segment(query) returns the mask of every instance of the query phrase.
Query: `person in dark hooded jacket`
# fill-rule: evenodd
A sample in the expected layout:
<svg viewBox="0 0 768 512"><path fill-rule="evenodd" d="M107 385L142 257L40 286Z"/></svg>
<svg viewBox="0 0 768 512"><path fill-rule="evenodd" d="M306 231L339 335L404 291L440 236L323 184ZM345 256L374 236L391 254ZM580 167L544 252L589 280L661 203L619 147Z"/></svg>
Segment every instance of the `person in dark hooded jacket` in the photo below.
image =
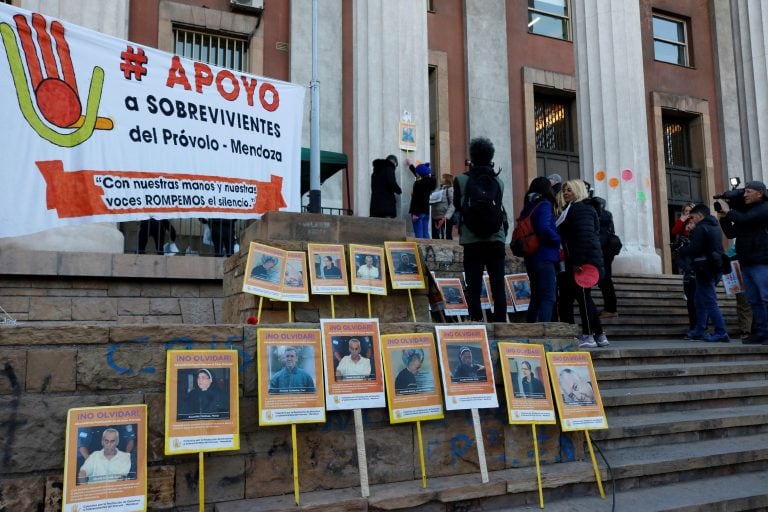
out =
<svg viewBox="0 0 768 512"><path fill-rule="evenodd" d="M679 250L680 256L689 258L695 275L696 287L694 298L697 322L694 329L690 330L685 338L689 340L700 340L714 342L730 342L723 317L718 306L715 287L721 276L721 261L723 254L723 248L720 227L716 218L710 214L709 206L702 204L697 204L691 211L691 216L695 223L695 228L691 231L689 244ZM710 318L714 326L714 333L711 337L706 333Z"/></svg>
<svg viewBox="0 0 768 512"><path fill-rule="evenodd" d="M525 204L520 214L520 218L526 218L530 216L533 229L539 241L539 248L534 254L525 257L525 264L531 287L531 299L525 320L530 323L551 321L552 315L556 302L557 283L556 279L559 261L560 243L560 237L555 225L554 212L555 197L549 179L545 177L536 177L530 184L525 200Z"/></svg>
<svg viewBox="0 0 768 512"><path fill-rule="evenodd" d="M398 163L397 159L394 155L390 155L385 159L377 159L373 161L373 171L371 179L370 217L393 218L397 217L396 199L395 194L400 195L402 191L396 180L395 173Z"/></svg>
<svg viewBox="0 0 768 512"><path fill-rule="evenodd" d="M561 322L568 316L564 310L572 308L573 300L578 301L582 333L578 338L580 348L592 348L609 345L591 296L591 289L578 286L574 279L575 272L587 263L598 269L601 276L604 272L602 250L599 238L599 222L597 212L588 202L588 194L586 186L582 180L569 180L564 184L558 197L560 214L556 223L561 238L565 259L565 275L561 281L560 298Z"/></svg>

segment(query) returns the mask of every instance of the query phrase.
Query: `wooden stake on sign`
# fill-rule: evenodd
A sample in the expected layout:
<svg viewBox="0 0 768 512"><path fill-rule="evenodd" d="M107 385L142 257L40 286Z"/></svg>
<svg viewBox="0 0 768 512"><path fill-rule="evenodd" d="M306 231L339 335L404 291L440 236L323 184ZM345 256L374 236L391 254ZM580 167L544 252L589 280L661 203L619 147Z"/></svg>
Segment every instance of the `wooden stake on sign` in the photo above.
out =
<svg viewBox="0 0 768 512"><path fill-rule="evenodd" d="M413 322L416 323L417 321L414 305L412 296L412 292L411 289L407 289L408 293L411 311L412 313Z"/></svg>
<svg viewBox="0 0 768 512"><path fill-rule="evenodd" d="M257 314L257 318L259 321L260 322L261 321L261 317L263 301L263 296L260 296L258 309Z"/></svg>
<svg viewBox="0 0 768 512"><path fill-rule="evenodd" d="M489 478L483 439L478 409L473 407L471 410L476 441L481 475L481 479L482 483L489 483Z"/></svg>
<svg viewBox="0 0 768 512"><path fill-rule="evenodd" d="M542 486L542 480L540 466L540 462L538 446L536 428L536 424L531 424L533 437L535 460L536 466L537 482L539 494L540 502L540 508L544 509L544 502Z"/></svg>
<svg viewBox="0 0 768 512"><path fill-rule="evenodd" d="M423 440L422 435L421 424L420 420L417 420L417 432L419 452L422 480L422 486L425 490L427 486L424 453Z"/></svg>
<svg viewBox="0 0 768 512"><path fill-rule="evenodd" d="M372 318L371 298L371 294L369 292L367 295L367 301L369 318Z"/></svg>
<svg viewBox="0 0 768 512"><path fill-rule="evenodd" d="M605 499L605 495L602 484L599 470L596 459L594 453L591 441L588 430L584 430L587 442L590 455L592 462L597 484L600 494L601 498Z"/></svg>
<svg viewBox="0 0 768 512"><path fill-rule="evenodd" d="M331 294L330 296L331 304L331 315L332 319L335 319L335 308L334 295Z"/></svg>
<svg viewBox="0 0 768 512"><path fill-rule="evenodd" d="M300 501L299 489L298 466L297 436L296 433L296 424L292 422L291 426L292 442L293 466L293 472L294 494L295 502L298 506Z"/></svg>
<svg viewBox="0 0 768 512"><path fill-rule="evenodd" d="M288 323L292 323L293 320L291 319L293 318L292 313L292 302L290 301L288 301Z"/></svg>
<svg viewBox="0 0 768 512"><path fill-rule="evenodd" d="M367 459L364 438L364 432L361 409L357 408L353 410L355 425L355 432L357 449L359 472L360 476L361 490L362 497L366 498L370 496L367 466Z"/></svg>
<svg viewBox="0 0 768 512"><path fill-rule="evenodd" d="M199 454L199 473L198 490L199 508L199 512L204 512L205 507L204 492L204 452L200 451Z"/></svg>

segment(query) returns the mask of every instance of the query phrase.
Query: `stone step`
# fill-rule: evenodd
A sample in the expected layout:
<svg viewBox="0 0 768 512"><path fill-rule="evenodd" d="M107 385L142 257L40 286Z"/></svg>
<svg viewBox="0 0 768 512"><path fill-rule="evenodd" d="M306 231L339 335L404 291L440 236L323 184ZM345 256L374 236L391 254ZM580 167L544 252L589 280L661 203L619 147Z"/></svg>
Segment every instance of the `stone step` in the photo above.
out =
<svg viewBox="0 0 768 512"><path fill-rule="evenodd" d="M633 365L603 366L596 370L600 388L604 390L609 389L631 387L654 386L661 384L702 384L720 382L729 382L749 380L765 380L768 376L768 366L765 361L748 360L744 361L679 363Z"/></svg>
<svg viewBox="0 0 768 512"><path fill-rule="evenodd" d="M591 351L591 356L596 370L606 366L622 365L626 366L664 364L682 364L704 362L748 361L762 361L768 363L768 346L756 345L744 345L738 342L727 343L709 343L697 341L649 339L641 340L633 340L612 338L610 347Z"/></svg>
<svg viewBox="0 0 768 512"><path fill-rule="evenodd" d="M715 408L768 403L768 381L722 382L715 385L707 384L695 384L608 389L600 391L608 417L616 416L680 410L688 411L703 408Z"/></svg>
<svg viewBox="0 0 768 512"><path fill-rule="evenodd" d="M603 482L607 499L602 499L597 495L578 497L572 497L555 501L545 501L545 510L549 512L608 512L612 510L622 511L665 512L734 512L768 509L768 471L756 471L747 473L708 478L692 481L678 482L667 485L628 490L620 490L613 494L610 482ZM531 512L540 510L537 500L535 504L501 509L505 512Z"/></svg>
<svg viewBox="0 0 768 512"><path fill-rule="evenodd" d="M300 494L300 508L295 504L293 495L276 496L215 503L214 512L294 512L298 510L327 511L408 510L424 506L429 503L444 504L440 510L445 509L445 504L474 500L492 500L497 496L507 501L510 494L529 493L537 490L536 468L526 467L489 472L489 482L483 485L479 473L444 477L428 478L426 489L422 488L421 479L370 486L370 497L362 498L360 488L308 492ZM555 489L576 484L594 482L594 472L590 462L581 461L546 465L542 466L542 488Z"/></svg>
<svg viewBox="0 0 768 512"><path fill-rule="evenodd" d="M688 442L698 440L764 433L768 427L768 404L724 408L661 412L640 415L612 416L608 418L609 428L592 432L591 437L603 447L608 449Z"/></svg>

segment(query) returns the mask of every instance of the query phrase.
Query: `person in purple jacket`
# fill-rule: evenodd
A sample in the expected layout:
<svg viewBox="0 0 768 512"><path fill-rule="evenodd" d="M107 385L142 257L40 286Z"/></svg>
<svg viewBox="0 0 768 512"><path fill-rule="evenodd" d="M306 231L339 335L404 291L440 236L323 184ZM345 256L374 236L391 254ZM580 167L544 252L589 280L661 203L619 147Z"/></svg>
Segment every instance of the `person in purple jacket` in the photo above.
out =
<svg viewBox="0 0 768 512"><path fill-rule="evenodd" d="M560 256L560 237L555 225L554 210L555 198L550 181L545 177L537 177L531 182L525 198L525 203L520 215L521 218L531 215L531 223L540 243L539 248L533 255L525 257L525 264L531 287L531 299L527 313L527 322L531 323L551 321L556 302L557 275Z"/></svg>

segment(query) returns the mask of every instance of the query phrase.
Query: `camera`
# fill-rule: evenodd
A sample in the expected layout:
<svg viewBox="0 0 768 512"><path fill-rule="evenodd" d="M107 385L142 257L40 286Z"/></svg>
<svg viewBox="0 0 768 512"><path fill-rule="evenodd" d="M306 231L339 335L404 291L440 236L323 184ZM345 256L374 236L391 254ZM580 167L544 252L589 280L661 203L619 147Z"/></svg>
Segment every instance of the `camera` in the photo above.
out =
<svg viewBox="0 0 768 512"><path fill-rule="evenodd" d="M745 207L744 196L744 188L740 189L736 189L728 190L719 195L714 195L712 199L725 201L729 206L729 208L734 210L743 211ZM714 207L715 211L718 212L722 211L722 207L719 202L715 202Z"/></svg>

